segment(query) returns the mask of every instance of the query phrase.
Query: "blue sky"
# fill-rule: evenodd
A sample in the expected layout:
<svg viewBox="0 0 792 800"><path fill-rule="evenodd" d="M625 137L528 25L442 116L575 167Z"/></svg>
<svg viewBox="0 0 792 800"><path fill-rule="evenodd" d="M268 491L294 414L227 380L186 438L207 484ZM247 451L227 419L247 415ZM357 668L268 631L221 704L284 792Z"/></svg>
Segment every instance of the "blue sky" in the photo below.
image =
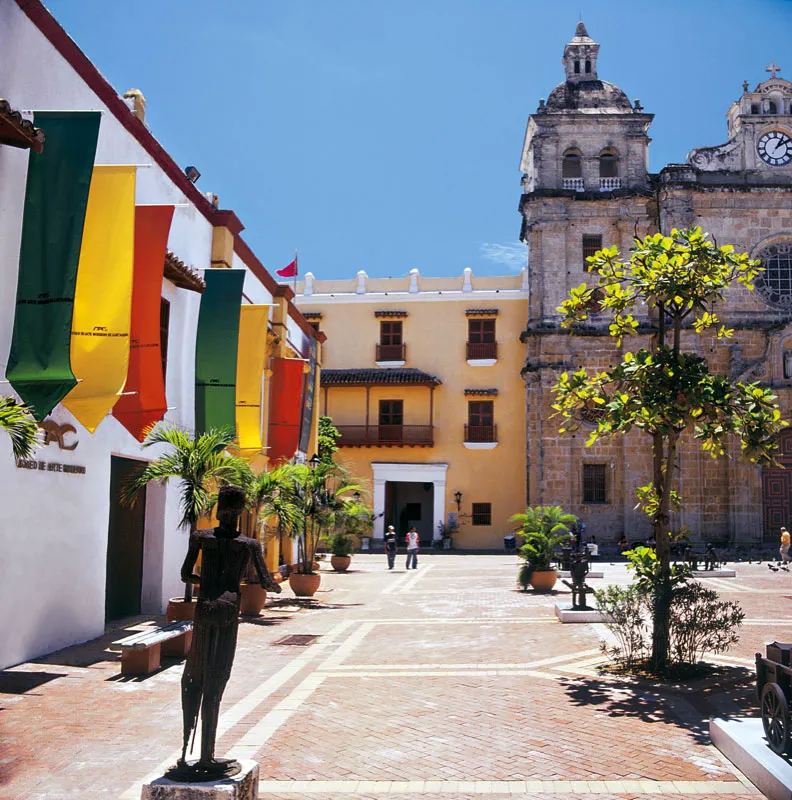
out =
<svg viewBox="0 0 792 800"><path fill-rule="evenodd" d="M148 100L147 122L180 165L194 164L202 173L198 188L220 194L221 207L234 209L246 227L245 238L271 271L286 264L299 247L301 273L310 270L319 278L352 277L360 268L377 277L402 276L415 266L425 275L458 275L469 265L477 275L516 272L524 256L518 246L521 147L527 118L563 77L560 58L581 14L591 36L600 43L599 77L618 85L656 116L651 129L651 170L683 160L691 148L726 141L725 113L747 79L753 85L768 76L764 69L773 59L784 68L780 77L792 78L792 0L579 0L575 3L528 0L197 0L135 0L134 4L99 0L48 0L48 7L119 92L139 87Z"/></svg>

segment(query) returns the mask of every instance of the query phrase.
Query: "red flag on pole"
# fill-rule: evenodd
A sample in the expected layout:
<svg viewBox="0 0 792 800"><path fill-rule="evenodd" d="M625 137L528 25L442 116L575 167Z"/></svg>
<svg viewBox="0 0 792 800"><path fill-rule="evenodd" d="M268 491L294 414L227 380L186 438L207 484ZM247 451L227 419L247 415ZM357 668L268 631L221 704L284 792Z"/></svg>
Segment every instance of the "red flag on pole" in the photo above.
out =
<svg viewBox="0 0 792 800"><path fill-rule="evenodd" d="M279 277L286 278L296 277L298 273L297 262L296 258L285 267L276 271L276 273Z"/></svg>

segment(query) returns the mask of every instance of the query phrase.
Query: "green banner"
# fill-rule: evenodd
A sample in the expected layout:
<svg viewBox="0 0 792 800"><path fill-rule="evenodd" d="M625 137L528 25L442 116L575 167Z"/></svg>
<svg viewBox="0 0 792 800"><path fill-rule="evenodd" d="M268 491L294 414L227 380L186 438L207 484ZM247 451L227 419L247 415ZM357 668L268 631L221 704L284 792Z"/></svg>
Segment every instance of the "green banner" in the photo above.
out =
<svg viewBox="0 0 792 800"><path fill-rule="evenodd" d="M222 268L206 270L204 274L206 288L201 299L196 341L195 430L197 436L212 428L229 427L235 431L236 381L237 356L241 302L245 271Z"/></svg>
<svg viewBox="0 0 792 800"><path fill-rule="evenodd" d="M42 112L34 114L34 124L44 130L46 138L43 154L30 153L24 206L16 306L12 339L6 377L40 422L77 384L70 365L70 341L76 280L87 202L95 156L101 115L97 112Z"/></svg>

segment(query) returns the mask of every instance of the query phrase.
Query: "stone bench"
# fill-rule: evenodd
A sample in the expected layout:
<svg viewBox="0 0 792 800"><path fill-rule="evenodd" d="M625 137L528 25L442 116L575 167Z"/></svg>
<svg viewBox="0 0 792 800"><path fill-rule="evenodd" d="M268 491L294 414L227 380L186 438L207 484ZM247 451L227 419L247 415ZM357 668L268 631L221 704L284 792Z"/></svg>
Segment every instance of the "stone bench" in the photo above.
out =
<svg viewBox="0 0 792 800"><path fill-rule="evenodd" d="M148 675L160 668L161 655L182 658L186 657L191 645L193 623L189 621L176 621L129 636L110 645L111 650L121 652L121 674L126 675Z"/></svg>

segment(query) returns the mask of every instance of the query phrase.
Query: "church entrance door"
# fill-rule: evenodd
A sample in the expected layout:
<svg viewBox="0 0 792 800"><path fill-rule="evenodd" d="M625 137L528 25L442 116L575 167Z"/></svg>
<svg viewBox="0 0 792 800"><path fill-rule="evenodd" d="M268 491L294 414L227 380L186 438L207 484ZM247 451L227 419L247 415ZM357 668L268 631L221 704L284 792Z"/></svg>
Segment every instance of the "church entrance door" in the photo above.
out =
<svg viewBox="0 0 792 800"><path fill-rule="evenodd" d="M131 508L120 505L120 488L132 471L140 465L140 461L111 456L110 503L106 575L105 615L108 620L136 615L141 613L141 595L143 571L143 553L146 499L145 491L141 493L135 506Z"/></svg>
<svg viewBox="0 0 792 800"><path fill-rule="evenodd" d="M783 526L789 527L792 523L792 431L786 431L780 435L778 460L782 468L763 468L762 473L763 513L763 532L764 540L775 542L779 536L779 529Z"/></svg>

